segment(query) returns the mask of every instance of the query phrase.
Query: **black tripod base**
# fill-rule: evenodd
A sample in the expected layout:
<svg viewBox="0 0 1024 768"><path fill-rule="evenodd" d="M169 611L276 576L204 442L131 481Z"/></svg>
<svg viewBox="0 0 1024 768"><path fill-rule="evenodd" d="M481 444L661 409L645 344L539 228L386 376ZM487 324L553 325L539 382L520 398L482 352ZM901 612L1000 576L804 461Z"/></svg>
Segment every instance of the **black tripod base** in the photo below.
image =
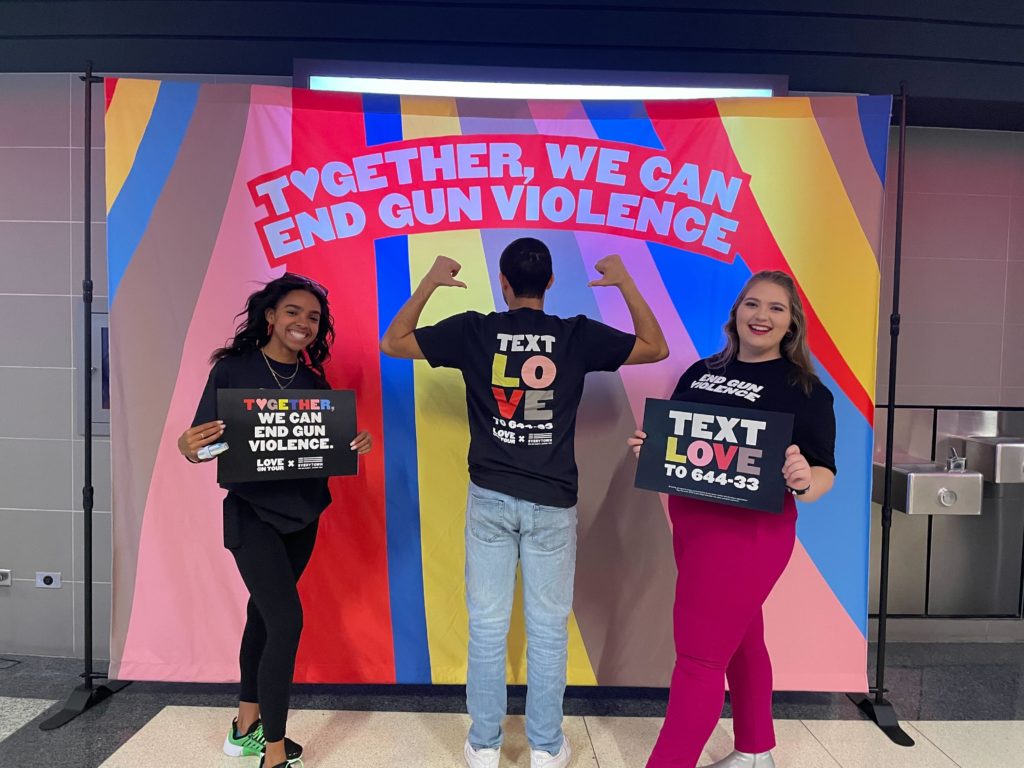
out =
<svg viewBox="0 0 1024 768"><path fill-rule="evenodd" d="M873 721L891 741L900 746L912 747L915 743L911 736L906 733L900 725L898 718L892 705L884 699L878 700L870 696L849 694L848 696L853 703Z"/></svg>
<svg viewBox="0 0 1024 768"><path fill-rule="evenodd" d="M40 729L46 731L56 729L66 724L76 717L130 684L130 681L116 681L108 681L101 685L91 685L84 683L73 690L61 711L40 724Z"/></svg>

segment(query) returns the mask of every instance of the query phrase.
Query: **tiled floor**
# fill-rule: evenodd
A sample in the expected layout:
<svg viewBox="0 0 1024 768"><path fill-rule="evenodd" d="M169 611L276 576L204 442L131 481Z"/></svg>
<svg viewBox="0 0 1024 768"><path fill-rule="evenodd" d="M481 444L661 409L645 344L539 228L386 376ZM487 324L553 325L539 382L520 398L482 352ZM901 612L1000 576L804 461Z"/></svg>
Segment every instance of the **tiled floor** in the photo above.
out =
<svg viewBox="0 0 1024 768"><path fill-rule="evenodd" d="M843 694L782 692L775 695L778 768L1003 768L1024 766L1024 643L1002 644L890 644L887 680L888 695L917 745L911 749L894 746ZM56 710L79 679L80 661L23 657L0 667L0 768L164 768L168 766L231 766L256 768L257 761L222 758L220 747L235 704L235 686L135 683L56 731L40 732L38 724ZM289 734L307 745L308 768L458 767L467 725L463 689L457 686L323 686L295 686ZM566 729L578 755L572 764L581 768L642 768L657 735L666 702L665 690L575 688L566 692ZM524 690L512 688L509 700L510 712L502 768L530 764L523 729ZM704 760L718 759L731 749L731 720L723 719L708 744Z"/></svg>
<svg viewBox="0 0 1024 768"><path fill-rule="evenodd" d="M1024 749L1024 722L957 723L953 722L905 723L905 728L917 742L913 748L896 747L871 723L860 721L809 721L778 720L776 760L780 768L876 768L883 765L904 768L1003 768L1022 764L1012 758ZM393 766L415 766L419 768L458 768L462 765L461 750L469 722L465 714L300 710L290 720L289 732L295 739L307 745L306 763L325 768L381 768ZM231 708L167 707L102 764L101 768L136 768L168 765L168 756L175 754L178 765L241 768L247 764L219 753L224 731L234 713ZM575 753L574 768L634 768L644 765L661 725L660 718L566 717L565 730ZM508 718L502 768L526 768L531 763L521 715ZM732 747L731 720L722 720L704 752L702 765L724 756ZM181 734L191 734L195 737L183 742Z"/></svg>

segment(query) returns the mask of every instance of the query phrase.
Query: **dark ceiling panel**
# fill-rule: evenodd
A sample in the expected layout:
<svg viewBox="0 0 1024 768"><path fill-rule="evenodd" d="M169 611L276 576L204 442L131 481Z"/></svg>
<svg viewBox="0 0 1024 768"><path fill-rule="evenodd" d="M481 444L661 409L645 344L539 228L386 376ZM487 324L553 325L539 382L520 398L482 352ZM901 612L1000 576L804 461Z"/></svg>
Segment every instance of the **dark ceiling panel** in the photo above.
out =
<svg viewBox="0 0 1024 768"><path fill-rule="evenodd" d="M788 75L792 91L894 92L905 79L913 96L944 104L939 112L954 120L961 100L964 120L976 121L988 113L1003 126L1016 112L1013 105L1024 103L1024 1L968 2L961 0L865 0L823 3L818 0L778 0L769 8L756 0L717 3L680 0L642 0L636 3L607 0L514 1L486 0L383 0L358 2L187 0L44 2L0 2L0 71L76 71L91 59L99 71L271 75L291 75L294 59L338 59L457 65L672 72L713 72ZM971 108L966 102L1006 105L1002 110Z"/></svg>

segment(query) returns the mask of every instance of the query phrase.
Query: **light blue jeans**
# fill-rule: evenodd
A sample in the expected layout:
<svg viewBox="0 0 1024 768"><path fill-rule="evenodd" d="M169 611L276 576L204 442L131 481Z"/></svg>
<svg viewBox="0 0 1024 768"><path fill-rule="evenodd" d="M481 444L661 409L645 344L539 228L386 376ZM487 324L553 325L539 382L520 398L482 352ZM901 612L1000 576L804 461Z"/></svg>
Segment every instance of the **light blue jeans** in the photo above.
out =
<svg viewBox="0 0 1024 768"><path fill-rule="evenodd" d="M517 563L521 562L527 641L527 673L526 732L531 748L557 754L563 742L562 721L568 649L568 620L572 606L576 553L577 508L548 507L470 484L467 503L466 542L466 594L469 622L469 656L466 706L473 722L467 739L475 749L500 747L502 740L502 724L507 708L506 673L507 638L514 593Z"/></svg>

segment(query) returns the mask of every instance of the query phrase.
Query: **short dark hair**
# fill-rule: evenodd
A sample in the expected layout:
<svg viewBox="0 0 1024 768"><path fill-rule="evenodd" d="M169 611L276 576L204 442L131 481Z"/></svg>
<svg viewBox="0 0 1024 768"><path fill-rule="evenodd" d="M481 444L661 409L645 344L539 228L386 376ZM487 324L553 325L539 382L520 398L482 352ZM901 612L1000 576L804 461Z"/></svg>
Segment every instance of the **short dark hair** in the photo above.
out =
<svg viewBox="0 0 1024 768"><path fill-rule="evenodd" d="M543 298L553 273L551 255L547 246L538 239L526 237L511 242L502 252L499 263L500 272L505 276L516 298Z"/></svg>

